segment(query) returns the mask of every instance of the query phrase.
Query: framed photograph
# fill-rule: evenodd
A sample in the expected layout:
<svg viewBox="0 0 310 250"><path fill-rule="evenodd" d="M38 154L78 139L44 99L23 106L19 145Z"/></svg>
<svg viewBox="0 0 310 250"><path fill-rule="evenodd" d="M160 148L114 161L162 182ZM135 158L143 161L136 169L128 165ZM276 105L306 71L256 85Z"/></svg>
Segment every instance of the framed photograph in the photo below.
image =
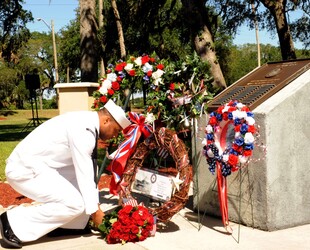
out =
<svg viewBox="0 0 310 250"><path fill-rule="evenodd" d="M170 200L172 195L173 187L173 182L172 180L173 176L170 176L147 169L142 168L138 170L136 174L135 179L132 185L132 192L135 192L152 198L156 200L165 201Z"/></svg>

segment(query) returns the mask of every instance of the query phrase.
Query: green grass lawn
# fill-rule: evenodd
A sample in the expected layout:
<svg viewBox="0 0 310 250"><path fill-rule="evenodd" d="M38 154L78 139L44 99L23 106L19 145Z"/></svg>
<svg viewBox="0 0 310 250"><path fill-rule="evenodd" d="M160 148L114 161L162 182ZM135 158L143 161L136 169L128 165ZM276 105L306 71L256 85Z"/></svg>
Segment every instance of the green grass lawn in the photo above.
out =
<svg viewBox="0 0 310 250"><path fill-rule="evenodd" d="M47 120L59 114L59 109L51 109L47 110L38 110L38 119L36 119L36 113L34 113L35 121L33 121L32 116L32 110L0 110L0 181L5 180L5 176L4 172L5 168L5 161L11 153L17 144L24 138L35 128L38 123L42 123Z"/></svg>

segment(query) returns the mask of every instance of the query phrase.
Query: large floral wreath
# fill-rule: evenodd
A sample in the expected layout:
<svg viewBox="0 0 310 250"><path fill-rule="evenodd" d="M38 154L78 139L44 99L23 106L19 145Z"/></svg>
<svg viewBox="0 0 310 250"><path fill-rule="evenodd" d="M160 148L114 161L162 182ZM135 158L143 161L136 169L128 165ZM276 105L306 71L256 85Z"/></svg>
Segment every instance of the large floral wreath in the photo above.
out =
<svg viewBox="0 0 310 250"><path fill-rule="evenodd" d="M251 155L254 148L254 141L255 125L254 115L247 106L237 101L231 101L220 107L215 111L210 114L208 125L206 127L206 136L204 144L204 154L209 165L209 170L213 173L215 173L216 163L220 162L222 175L226 177L233 172L238 170L241 164L246 163ZM228 138L232 141L227 141Z"/></svg>
<svg viewBox="0 0 310 250"><path fill-rule="evenodd" d="M151 55L143 55L138 57L130 56L128 60L120 60L113 64L108 65L107 75L100 79L100 86L98 90L93 93L94 101L92 108L97 109L101 108L109 99L113 99L118 105L125 105L128 92L132 93L144 90L145 104L145 113L153 114L155 119L165 124L166 127L177 130L188 129L190 125L190 118L202 115L207 108L205 104L213 96L212 79L209 74L209 66L207 62L203 62L197 54L187 57L186 60L174 62L158 58L155 54Z"/></svg>

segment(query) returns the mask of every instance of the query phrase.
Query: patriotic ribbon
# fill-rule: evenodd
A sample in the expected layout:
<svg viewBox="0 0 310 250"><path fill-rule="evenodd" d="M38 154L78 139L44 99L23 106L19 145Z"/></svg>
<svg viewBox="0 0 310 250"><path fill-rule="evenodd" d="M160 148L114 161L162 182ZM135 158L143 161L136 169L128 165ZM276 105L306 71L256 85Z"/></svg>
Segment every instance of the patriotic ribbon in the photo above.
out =
<svg viewBox="0 0 310 250"><path fill-rule="evenodd" d="M132 123L130 126L123 130L124 138L125 136L125 142L121 143L117 150L110 155L109 158L113 159L107 169L111 172L113 177L110 183L110 193L117 195L118 191L120 190L121 180L127 161L134 152L142 134L146 138L150 136L153 131L153 129L151 125L145 123L145 117L142 115L134 112L130 112L129 117Z"/></svg>

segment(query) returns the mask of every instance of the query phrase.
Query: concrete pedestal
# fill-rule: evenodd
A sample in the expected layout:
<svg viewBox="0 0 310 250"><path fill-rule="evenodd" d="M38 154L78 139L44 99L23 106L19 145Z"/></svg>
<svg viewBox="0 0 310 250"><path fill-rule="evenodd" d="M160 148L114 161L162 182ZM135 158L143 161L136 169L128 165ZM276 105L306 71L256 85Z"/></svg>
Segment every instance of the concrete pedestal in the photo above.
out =
<svg viewBox="0 0 310 250"><path fill-rule="evenodd" d="M266 151L261 147L256 146L252 160L246 168L227 177L228 181L228 211L230 221L239 222L248 226L270 231L310 223L310 153L309 149L310 139L310 69L254 109L256 123L259 127L259 142L266 146ZM194 207L196 211L205 212L210 215L221 216L219 206L217 190L216 177L209 172L206 160L202 153L201 139L204 135L204 129L206 125L206 118L201 118L198 122L198 135L196 139L197 155L193 156L197 164L194 175Z"/></svg>
<svg viewBox="0 0 310 250"><path fill-rule="evenodd" d="M59 113L62 114L71 111L90 110L94 100L92 96L93 92L98 89L99 85L98 83L86 82L82 82L78 83L59 83L54 86L58 91L59 99Z"/></svg>

